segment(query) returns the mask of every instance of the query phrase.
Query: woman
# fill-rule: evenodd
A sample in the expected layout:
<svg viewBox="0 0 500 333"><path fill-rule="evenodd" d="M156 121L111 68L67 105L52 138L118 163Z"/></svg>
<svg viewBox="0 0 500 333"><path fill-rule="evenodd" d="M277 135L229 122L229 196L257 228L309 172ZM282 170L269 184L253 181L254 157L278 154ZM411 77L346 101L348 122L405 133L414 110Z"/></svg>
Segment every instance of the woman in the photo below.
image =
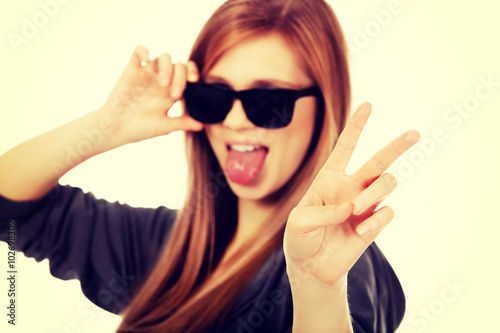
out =
<svg viewBox="0 0 500 333"><path fill-rule="evenodd" d="M372 242L394 215L389 207L375 208L395 187L395 177L384 172L390 164L419 139L415 131L405 133L381 150L356 172L347 176L344 171L370 112L370 104L363 104L346 123L350 94L346 49L341 29L330 7L323 0L229 0L214 13L199 35L187 64L172 64L167 53L151 61L146 48L138 47L103 108L18 146L0 157L0 182L2 233L10 223L17 227L16 248L39 260L49 257L52 275L64 279L79 278L85 295L100 307L124 316L118 332L394 332L404 313L404 297L396 276L378 248ZM145 209L98 200L77 188L58 185L58 179L71 168L93 156L125 144L167 134L177 130L185 130L189 168L189 192L183 209L177 212L165 208ZM172 105L183 98L187 114L172 118L166 114ZM79 153L69 156L66 147L73 147Z"/></svg>

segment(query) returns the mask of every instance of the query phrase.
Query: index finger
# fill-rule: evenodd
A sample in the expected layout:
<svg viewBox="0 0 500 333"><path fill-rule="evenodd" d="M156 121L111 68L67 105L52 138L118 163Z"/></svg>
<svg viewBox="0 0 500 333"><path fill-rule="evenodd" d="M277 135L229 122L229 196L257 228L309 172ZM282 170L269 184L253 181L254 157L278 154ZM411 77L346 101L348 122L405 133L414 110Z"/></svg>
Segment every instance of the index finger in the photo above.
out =
<svg viewBox="0 0 500 333"><path fill-rule="evenodd" d="M135 49L129 60L127 65L124 70L120 78L122 80L128 81L132 80L136 77L137 73L137 69L144 67L142 63L146 64L149 63L149 52L147 48L141 45L137 45Z"/></svg>
<svg viewBox="0 0 500 333"><path fill-rule="evenodd" d="M329 169L338 172L344 172L355 148L362 131L371 113L371 103L363 103L352 116L347 123L346 127L342 132L336 144L325 165Z"/></svg>
<svg viewBox="0 0 500 333"><path fill-rule="evenodd" d="M199 73L198 68L195 62L190 60L187 64L187 80L191 82L195 82L199 80Z"/></svg>
<svg viewBox="0 0 500 333"><path fill-rule="evenodd" d="M139 67L143 67L143 64L149 62L149 50L145 47L141 45L137 45L129 61L129 63L133 64L135 66Z"/></svg>

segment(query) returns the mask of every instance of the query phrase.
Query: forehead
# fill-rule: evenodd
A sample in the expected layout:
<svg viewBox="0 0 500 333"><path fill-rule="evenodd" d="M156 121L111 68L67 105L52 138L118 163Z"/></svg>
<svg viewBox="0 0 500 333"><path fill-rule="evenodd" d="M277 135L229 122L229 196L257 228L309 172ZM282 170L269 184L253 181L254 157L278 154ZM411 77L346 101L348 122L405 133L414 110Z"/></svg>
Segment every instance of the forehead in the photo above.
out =
<svg viewBox="0 0 500 333"><path fill-rule="evenodd" d="M243 41L226 51L212 69L207 73L206 77L210 79L222 79L231 85L235 90L246 89L252 86L255 82L260 81L281 82L285 85L300 87L305 87L313 83L306 73L302 60L283 38L278 34L268 34L268 35L251 38Z"/></svg>

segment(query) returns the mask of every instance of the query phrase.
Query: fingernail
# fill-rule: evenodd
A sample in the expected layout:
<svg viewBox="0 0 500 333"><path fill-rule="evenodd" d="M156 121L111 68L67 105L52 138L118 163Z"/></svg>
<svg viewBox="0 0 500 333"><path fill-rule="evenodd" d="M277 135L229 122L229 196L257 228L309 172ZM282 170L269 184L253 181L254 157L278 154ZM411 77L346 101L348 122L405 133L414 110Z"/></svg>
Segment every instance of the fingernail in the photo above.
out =
<svg viewBox="0 0 500 333"><path fill-rule="evenodd" d="M367 235L370 231L369 225L363 224L359 226L358 226L356 230L357 230L357 233L361 236Z"/></svg>
<svg viewBox="0 0 500 333"><path fill-rule="evenodd" d="M415 143L419 141L420 137L420 136L419 132L415 131L411 131L409 135L408 136L408 140L411 142L415 142Z"/></svg>
<svg viewBox="0 0 500 333"><path fill-rule="evenodd" d="M190 73L188 77L188 80L191 82L195 82L197 78L197 75L194 73Z"/></svg>
<svg viewBox="0 0 500 333"><path fill-rule="evenodd" d="M337 207L337 211L340 212L344 211L349 206L350 202L345 202L343 203Z"/></svg>
<svg viewBox="0 0 500 333"><path fill-rule="evenodd" d="M360 111L360 116L365 116L367 114L371 112L371 105L370 103L366 103Z"/></svg>

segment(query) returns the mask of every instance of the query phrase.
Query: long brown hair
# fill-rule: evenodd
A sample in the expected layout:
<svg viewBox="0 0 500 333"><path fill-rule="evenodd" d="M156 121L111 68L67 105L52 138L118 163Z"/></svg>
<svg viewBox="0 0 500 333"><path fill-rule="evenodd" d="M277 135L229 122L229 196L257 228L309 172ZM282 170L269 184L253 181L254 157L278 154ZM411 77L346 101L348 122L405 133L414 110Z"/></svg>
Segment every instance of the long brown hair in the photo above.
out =
<svg viewBox="0 0 500 333"><path fill-rule="evenodd" d="M168 241L149 277L123 314L123 320L117 332L204 332L216 330L221 324L256 271L274 250L282 243L283 233L289 213L297 204L334 147L340 130L344 128L350 102L350 84L346 46L340 26L330 6L323 0L228 0L214 13L202 29L192 49L190 57L198 66L202 76L211 69L226 51L244 39L262 36L271 33L279 33L298 54L311 78L320 88L323 94L317 104L315 135L305 159L286 185L268 199L274 210L259 236L248 242L227 260L221 261L223 253L232 237L238 221L237 210L237 198L229 187L204 131L186 133L186 151L189 169L188 184L189 191L184 206L179 212Z"/></svg>

